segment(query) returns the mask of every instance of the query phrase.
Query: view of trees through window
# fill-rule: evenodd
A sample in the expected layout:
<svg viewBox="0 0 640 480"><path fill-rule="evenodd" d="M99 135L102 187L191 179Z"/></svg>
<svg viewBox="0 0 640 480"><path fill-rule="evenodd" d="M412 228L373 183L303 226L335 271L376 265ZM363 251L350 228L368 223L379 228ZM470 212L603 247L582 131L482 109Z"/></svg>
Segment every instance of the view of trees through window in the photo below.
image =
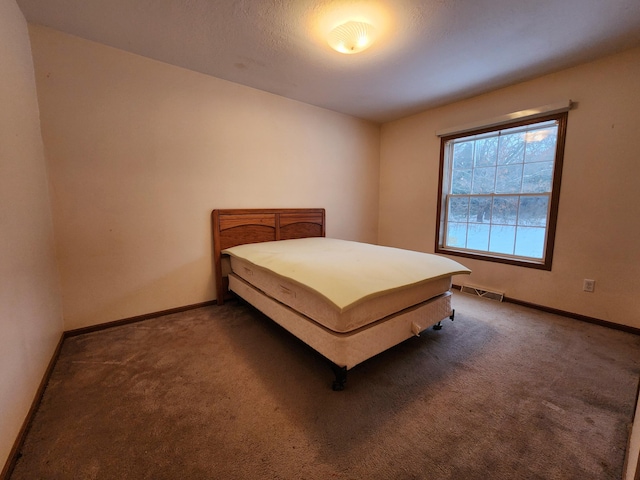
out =
<svg viewBox="0 0 640 480"><path fill-rule="evenodd" d="M504 257L511 257L540 263L545 260L553 191L559 130L559 121L555 119L535 123L443 140L443 171L441 188L443 193L440 210L439 248L445 250L476 252Z"/></svg>

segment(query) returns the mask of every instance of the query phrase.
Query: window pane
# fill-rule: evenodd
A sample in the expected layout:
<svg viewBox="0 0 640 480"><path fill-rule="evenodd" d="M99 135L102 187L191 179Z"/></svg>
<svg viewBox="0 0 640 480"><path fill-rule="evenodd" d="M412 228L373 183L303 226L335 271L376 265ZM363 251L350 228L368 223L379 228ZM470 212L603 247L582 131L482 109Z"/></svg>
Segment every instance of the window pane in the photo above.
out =
<svg viewBox="0 0 640 480"><path fill-rule="evenodd" d="M524 169L522 191L528 193L535 193L550 192L552 187L553 167L553 162L542 162L538 163L525 164Z"/></svg>
<svg viewBox="0 0 640 480"><path fill-rule="evenodd" d="M516 225L519 197L514 196L512 197L494 197L491 221L492 224L507 225Z"/></svg>
<svg viewBox="0 0 640 480"><path fill-rule="evenodd" d="M522 181L523 164L515 164L513 165L502 166L497 168L496 177L496 182L495 193L521 193Z"/></svg>
<svg viewBox="0 0 640 480"><path fill-rule="evenodd" d="M498 165L504 165L518 163L523 163L525 144L525 138L523 133L516 133L514 134L509 134L500 136L498 152Z"/></svg>
<svg viewBox="0 0 640 480"><path fill-rule="evenodd" d="M467 227L467 223L461 223L449 222L447 226L447 238L446 245L452 247L459 247L464 248L466 245Z"/></svg>
<svg viewBox="0 0 640 480"><path fill-rule="evenodd" d="M520 205L518 213L518 225L529 226L546 226L548 210L548 202L549 200L547 196L536 196L532 197L522 197L520 200Z"/></svg>
<svg viewBox="0 0 640 480"><path fill-rule="evenodd" d="M470 202L470 222L481 223L487 222L488 223L490 222L491 208L491 197L471 197Z"/></svg>
<svg viewBox="0 0 640 480"><path fill-rule="evenodd" d="M553 127L551 128L545 128L528 131L525 135L527 142L525 158L525 162L553 162L555 157L557 138L557 127Z"/></svg>
<svg viewBox="0 0 640 480"><path fill-rule="evenodd" d="M498 137L492 137L479 140L476 140L475 145L475 167L481 167L493 166L496 164L498 140Z"/></svg>
<svg viewBox="0 0 640 480"><path fill-rule="evenodd" d="M463 170L454 170L452 174L452 179L451 194L466 194L471 193L471 187L472 173L473 171L469 169Z"/></svg>
<svg viewBox="0 0 640 480"><path fill-rule="evenodd" d="M449 221L456 222L468 222L469 202L469 197L454 197L450 198L449 205L449 210L448 217Z"/></svg>
<svg viewBox="0 0 640 480"><path fill-rule="evenodd" d="M484 251L488 251L490 224L469 224L467 240L467 248L477 250Z"/></svg>
<svg viewBox="0 0 640 480"><path fill-rule="evenodd" d="M539 227L526 227L518 226L516 233L516 243L515 254L519 256L538 258L542 258L545 236L545 228Z"/></svg>
<svg viewBox="0 0 640 480"><path fill-rule="evenodd" d="M516 226L508 226L494 225L491 229L489 251L497 253L510 254L510 255L514 253Z"/></svg>
<svg viewBox="0 0 640 480"><path fill-rule="evenodd" d="M486 167L484 168L477 168L473 170L473 182L472 193L494 193L496 167Z"/></svg>
<svg viewBox="0 0 640 480"><path fill-rule="evenodd" d="M466 168L471 168L473 165L473 146L475 142L471 141L454 144L453 159L453 169Z"/></svg>

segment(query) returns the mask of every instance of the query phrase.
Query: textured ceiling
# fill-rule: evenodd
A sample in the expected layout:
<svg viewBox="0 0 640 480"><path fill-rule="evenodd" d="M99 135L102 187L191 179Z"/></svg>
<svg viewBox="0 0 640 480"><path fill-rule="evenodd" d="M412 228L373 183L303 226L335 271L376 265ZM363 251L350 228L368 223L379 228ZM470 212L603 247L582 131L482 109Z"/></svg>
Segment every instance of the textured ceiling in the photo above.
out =
<svg viewBox="0 0 640 480"><path fill-rule="evenodd" d="M318 0L16 0L28 21L164 62L372 121L383 122L565 68L632 47L640 45L640 0L421 0L340 1ZM330 49L325 40L328 30L338 22L366 18L377 27L380 37L371 48L357 55L342 55Z"/></svg>

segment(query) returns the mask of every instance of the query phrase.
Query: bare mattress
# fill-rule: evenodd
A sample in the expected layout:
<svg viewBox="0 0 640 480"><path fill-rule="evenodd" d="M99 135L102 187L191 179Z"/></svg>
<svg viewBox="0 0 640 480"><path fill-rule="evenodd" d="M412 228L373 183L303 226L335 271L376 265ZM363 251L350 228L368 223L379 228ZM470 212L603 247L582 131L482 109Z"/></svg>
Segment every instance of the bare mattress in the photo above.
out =
<svg viewBox="0 0 640 480"><path fill-rule="evenodd" d="M446 294L451 289L451 275L471 273L466 267L445 257L414 251L322 237L315 237L240 245L221 251L230 258L230 279L239 278L270 297L302 314L335 333L353 332L388 316Z"/></svg>

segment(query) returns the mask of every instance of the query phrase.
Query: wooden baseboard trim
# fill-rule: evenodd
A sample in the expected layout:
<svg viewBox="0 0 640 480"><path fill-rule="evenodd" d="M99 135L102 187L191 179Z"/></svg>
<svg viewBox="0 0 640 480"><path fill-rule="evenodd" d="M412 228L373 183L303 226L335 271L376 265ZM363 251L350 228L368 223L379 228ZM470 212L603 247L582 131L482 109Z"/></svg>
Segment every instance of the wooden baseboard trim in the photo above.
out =
<svg viewBox="0 0 640 480"><path fill-rule="evenodd" d="M81 328L65 331L63 336L66 338L84 334L103 330L114 327L125 325L155 318L176 313L180 313L185 311L217 304L216 300L207 301L199 303L170 309L131 317Z"/></svg>
<svg viewBox="0 0 640 480"><path fill-rule="evenodd" d="M515 304L546 312L571 318L585 322L594 324L638 335L640 335L640 328L633 327L579 314L549 307L504 296L503 298L503 302ZM461 289L461 285L453 285L452 288L459 290Z"/></svg>
<svg viewBox="0 0 640 480"><path fill-rule="evenodd" d="M30 408L26 416L2 471L0 474L0 480L9 480L17 462L21 455L21 451L28 432L31 426L33 419L42 399L52 373L57 361L65 338L64 334L62 334L47 367L33 400Z"/></svg>

